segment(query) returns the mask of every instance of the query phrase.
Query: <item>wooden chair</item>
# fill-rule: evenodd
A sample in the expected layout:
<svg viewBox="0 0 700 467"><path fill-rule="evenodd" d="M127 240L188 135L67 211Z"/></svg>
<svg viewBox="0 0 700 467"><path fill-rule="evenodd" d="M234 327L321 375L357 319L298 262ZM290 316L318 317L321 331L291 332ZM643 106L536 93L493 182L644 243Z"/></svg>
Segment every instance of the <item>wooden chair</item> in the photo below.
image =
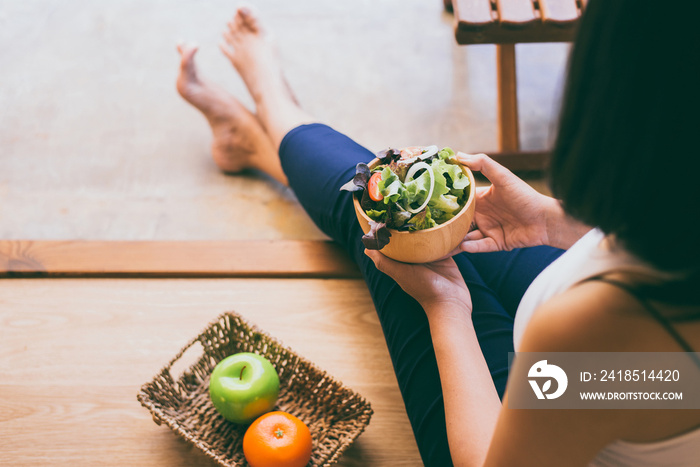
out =
<svg viewBox="0 0 700 467"><path fill-rule="evenodd" d="M479 44L496 44L497 51L498 102L499 138L500 153L491 156L514 171L539 171L546 168L548 161L548 151L528 152L520 152L518 116L515 50L515 43L567 42L573 39L576 26L587 0L444 0L445 8L454 11L455 23L455 35L458 45Z"/></svg>

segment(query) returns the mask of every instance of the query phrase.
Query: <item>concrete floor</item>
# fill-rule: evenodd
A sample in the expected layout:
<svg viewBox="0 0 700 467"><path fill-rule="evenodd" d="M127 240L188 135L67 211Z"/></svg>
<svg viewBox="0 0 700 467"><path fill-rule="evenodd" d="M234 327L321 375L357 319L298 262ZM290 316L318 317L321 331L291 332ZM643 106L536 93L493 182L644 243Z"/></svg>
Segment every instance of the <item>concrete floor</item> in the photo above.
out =
<svg viewBox="0 0 700 467"><path fill-rule="evenodd" d="M204 119L177 95L174 86L178 63L175 45L179 39L200 44L198 62L202 73L224 86L248 105L252 103L242 83L217 48L224 25L234 10L235 2L219 0L196 2L180 0L124 0L117 2L38 0L0 0L0 181L0 238L57 239L316 239L325 237L309 220L290 191L258 173L227 177L218 171L209 155L210 133ZM255 2L278 37L288 79L303 106L311 113L375 151L391 146L437 144L465 151L492 151L496 149L495 51L493 46L457 47L453 36L451 15L443 12L441 0L358 0L350 2L263 0ZM562 44L518 45L518 63L522 143L527 150L548 147L568 47Z"/></svg>

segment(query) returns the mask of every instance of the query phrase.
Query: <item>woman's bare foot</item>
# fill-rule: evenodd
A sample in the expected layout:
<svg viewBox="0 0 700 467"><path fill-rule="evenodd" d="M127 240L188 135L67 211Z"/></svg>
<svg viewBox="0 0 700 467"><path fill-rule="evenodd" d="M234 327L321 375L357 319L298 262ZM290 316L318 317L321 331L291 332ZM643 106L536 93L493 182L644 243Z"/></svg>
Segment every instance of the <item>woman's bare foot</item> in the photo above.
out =
<svg viewBox="0 0 700 467"><path fill-rule="evenodd" d="M219 87L199 77L193 60L197 47L178 45L178 50L181 56L180 72L176 83L178 91L182 97L204 114L210 125L213 133L212 156L217 165L225 172L234 173L250 167L265 171L283 184L288 183L279 163L276 150L257 117L246 108L235 98Z"/></svg>
<svg viewBox="0 0 700 467"><path fill-rule="evenodd" d="M278 147L286 133L296 126L316 121L300 108L283 75L274 42L256 14L248 7L241 7L237 11L233 19L228 22L224 38L225 42L221 44L221 50L227 56L242 78L253 98L257 108L257 114L275 146Z"/></svg>

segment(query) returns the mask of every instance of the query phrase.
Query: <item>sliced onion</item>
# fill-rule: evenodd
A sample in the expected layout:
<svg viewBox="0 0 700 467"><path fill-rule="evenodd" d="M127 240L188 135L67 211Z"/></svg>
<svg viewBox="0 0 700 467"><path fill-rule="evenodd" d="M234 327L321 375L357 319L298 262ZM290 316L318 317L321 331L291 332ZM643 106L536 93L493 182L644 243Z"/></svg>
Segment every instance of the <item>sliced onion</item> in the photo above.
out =
<svg viewBox="0 0 700 467"><path fill-rule="evenodd" d="M419 159L424 160L429 158L435 155L438 151L438 147L436 145L433 145L423 148L423 150L424 151L421 155L417 156Z"/></svg>
<svg viewBox="0 0 700 467"><path fill-rule="evenodd" d="M425 162L421 162L417 162L413 165L411 167L406 175L405 179L405 183L410 182L417 171L424 168L428 171L431 180L430 187L428 194L423 204L417 209L412 209L409 205L406 210L414 214L419 212L423 210L427 205L433 193L435 184L435 177L429 165Z"/></svg>

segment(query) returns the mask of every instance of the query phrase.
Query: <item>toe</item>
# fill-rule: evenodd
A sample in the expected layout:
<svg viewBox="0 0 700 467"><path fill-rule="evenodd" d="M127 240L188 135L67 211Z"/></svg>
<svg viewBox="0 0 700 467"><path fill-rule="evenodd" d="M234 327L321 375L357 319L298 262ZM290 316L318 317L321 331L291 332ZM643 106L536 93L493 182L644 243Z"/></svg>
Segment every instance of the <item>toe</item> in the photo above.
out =
<svg viewBox="0 0 700 467"><path fill-rule="evenodd" d="M194 60L194 56L198 49L196 46L190 46L179 44L178 49L181 55L180 72L177 79L176 84L177 89L180 94L187 99L200 84L198 77Z"/></svg>
<svg viewBox="0 0 700 467"><path fill-rule="evenodd" d="M235 41L235 37L232 31L228 30L223 32L223 37L225 41L228 45L233 46Z"/></svg>
<svg viewBox="0 0 700 467"><path fill-rule="evenodd" d="M228 59L232 61L235 60L234 53L233 49L232 49L228 43L223 42L219 44L219 47L222 52Z"/></svg>
<svg viewBox="0 0 700 467"><path fill-rule="evenodd" d="M225 31L223 34L223 41L220 45L221 49L228 58L232 59L235 51L240 44L239 38L229 31Z"/></svg>
<svg viewBox="0 0 700 467"><path fill-rule="evenodd" d="M228 29L231 34L237 35L244 31L244 23L239 9L236 13L233 18L233 19L228 22Z"/></svg>
<svg viewBox="0 0 700 467"><path fill-rule="evenodd" d="M254 33L258 33L261 32L260 22L257 14L252 7L247 5L239 8L237 16L240 20L242 26Z"/></svg>
<svg viewBox="0 0 700 467"><path fill-rule="evenodd" d="M233 22L235 27L237 28L241 28L245 23L245 18L244 11L247 10L247 7L240 7L236 10L236 14L234 15Z"/></svg>
<svg viewBox="0 0 700 467"><path fill-rule="evenodd" d="M188 80L197 80L195 61L194 63L194 56L198 49L196 46L187 46L183 45L178 47L181 55L181 62L180 67L181 71L181 75Z"/></svg>
<svg viewBox="0 0 700 467"><path fill-rule="evenodd" d="M190 46L182 44L178 44L178 50L181 56L181 69L194 68L194 63L193 58L198 49L198 46Z"/></svg>
<svg viewBox="0 0 700 467"><path fill-rule="evenodd" d="M225 40L231 47L235 47L236 43L240 42L241 36L242 28L236 24L235 18L227 23L227 27L223 34Z"/></svg>

